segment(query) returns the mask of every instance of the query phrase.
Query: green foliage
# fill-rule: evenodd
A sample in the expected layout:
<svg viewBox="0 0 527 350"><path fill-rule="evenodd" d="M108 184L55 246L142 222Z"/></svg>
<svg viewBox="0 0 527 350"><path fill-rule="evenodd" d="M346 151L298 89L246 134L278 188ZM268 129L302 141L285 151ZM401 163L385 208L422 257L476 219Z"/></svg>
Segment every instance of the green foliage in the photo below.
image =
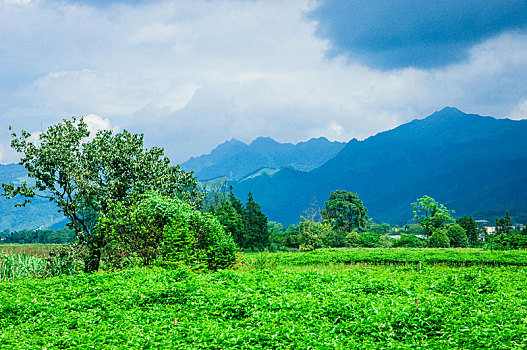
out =
<svg viewBox="0 0 527 350"><path fill-rule="evenodd" d="M362 201L359 199L357 194L342 190L338 190L331 193L329 199L325 203L325 209L321 211L323 219L332 223L334 229L340 231L349 232L356 231L360 232L369 228L369 220L367 214L367 210L364 206Z"/></svg>
<svg viewBox="0 0 527 350"><path fill-rule="evenodd" d="M224 227L226 231L230 233L240 247L243 247L247 241L247 236L244 229L244 224L242 214L237 211L229 199L224 198L221 202L221 204L214 209L213 214Z"/></svg>
<svg viewBox="0 0 527 350"><path fill-rule="evenodd" d="M493 249L503 250L518 249L527 249L527 235L526 237L527 228L522 231L514 229L511 219L508 212L506 212L505 216L501 218L496 218L496 232L488 237L486 244L488 248Z"/></svg>
<svg viewBox="0 0 527 350"><path fill-rule="evenodd" d="M20 135L13 133L11 145L15 150L23 155L20 163L27 169L29 177L35 180L35 185L31 186L26 182L17 185L12 182L8 184L2 184L5 197L12 198L18 195L28 198L19 205L25 205L35 196L47 198L56 203L58 207L71 222L71 227L75 230L78 241L86 247L88 251L85 262L85 271L94 271L98 269L102 250L107 242L107 238L95 228L99 216L106 214L110 208L111 203L121 202L125 206L131 205L137 196L152 190L171 196L180 198L196 206L200 205L202 199L197 187L197 183L191 174L169 165L170 161L164 154L163 149L156 147L147 150L143 145L143 135L126 132L116 133L107 130L99 131L91 141L87 125L82 119L72 118L50 127L39 135L38 142L32 141L30 132L22 131Z"/></svg>
<svg viewBox="0 0 527 350"><path fill-rule="evenodd" d="M383 248L389 248L393 247L394 243L394 240L390 238L391 237L387 234L382 234L379 239L378 246L378 247Z"/></svg>
<svg viewBox="0 0 527 350"><path fill-rule="evenodd" d="M263 250L269 248L270 241L269 240L269 234L267 226L267 216L263 213L259 204L254 201L251 192L249 192L247 201L245 205L245 210L242 216L244 221L244 229L247 235L247 241L244 247L250 248L254 250Z"/></svg>
<svg viewBox="0 0 527 350"><path fill-rule="evenodd" d="M453 224L448 226L446 233L449 239L450 245L450 247L467 247L468 245L468 241L466 231L458 224Z"/></svg>
<svg viewBox="0 0 527 350"><path fill-rule="evenodd" d="M394 246L396 247L415 248L419 248L423 246L422 242L421 241L418 237L413 234L410 234L402 233L400 239L398 239L394 240Z"/></svg>
<svg viewBox="0 0 527 350"><path fill-rule="evenodd" d="M450 241L448 236L444 230L442 229L436 229L431 235L427 241L428 247L435 248L446 248L450 247Z"/></svg>
<svg viewBox="0 0 527 350"><path fill-rule="evenodd" d="M369 229L369 231L374 233L382 235L385 234L389 234L392 230L390 225L386 223L381 224L371 223Z"/></svg>
<svg viewBox="0 0 527 350"><path fill-rule="evenodd" d="M347 238L348 233L341 231L330 229L329 231L325 232L326 233L322 236L323 246L326 247L338 248L343 247L348 247L349 245Z"/></svg>
<svg viewBox="0 0 527 350"><path fill-rule="evenodd" d="M226 231L230 233L239 247L250 250L264 250L269 249L271 243L270 238L271 234L268 230L267 217L262 211L260 205L254 201L251 192L248 193L248 198L245 205L234 195L232 186L230 186L229 192L226 196L224 192L213 194L213 201L209 201L208 211L214 215L223 226Z"/></svg>
<svg viewBox="0 0 527 350"><path fill-rule="evenodd" d="M465 216L455 221L466 231L466 235L468 240L469 245L474 246L476 246L479 242L479 235L482 230L471 215L470 217Z"/></svg>
<svg viewBox="0 0 527 350"><path fill-rule="evenodd" d="M312 219L306 219L303 217L301 218L300 227L301 243L299 249L304 251L308 251L324 247L324 240L326 236L332 232L332 227L326 222L321 223L317 222Z"/></svg>
<svg viewBox="0 0 527 350"><path fill-rule="evenodd" d="M426 229L425 231L424 227L419 224L408 224L410 225L405 225L405 231L407 234L418 235L422 235L426 234Z"/></svg>
<svg viewBox="0 0 527 350"><path fill-rule="evenodd" d="M360 240L360 246L363 247L368 248L372 248L379 247L380 245L380 241L381 235L379 234L374 233L370 232L361 232L360 234L359 232Z"/></svg>
<svg viewBox="0 0 527 350"><path fill-rule="evenodd" d="M222 225L210 214L201 212L180 199L163 196L155 192L151 192L135 203L126 207L121 203L116 203L106 215L101 217L97 226L98 230L108 237L108 256L113 266L122 266L122 259L132 260L135 256L145 265L150 265L157 259L161 265L169 266L190 266L197 269L206 268L213 270L224 268L234 264L237 248L230 234L225 233Z"/></svg>
<svg viewBox="0 0 527 350"><path fill-rule="evenodd" d="M361 245L361 238L359 233L353 231L353 232L348 233L346 236L347 245L350 247L360 247Z"/></svg>
<svg viewBox="0 0 527 350"><path fill-rule="evenodd" d="M425 228L426 232L429 236L439 229L443 228L446 225L454 221L451 215L452 211L448 210L445 206L437 202L432 198L425 195L412 204L414 208L414 220L420 224L421 226Z"/></svg>
<svg viewBox="0 0 527 350"><path fill-rule="evenodd" d="M41 258L32 256L28 256L24 254L15 254L9 255L0 256L0 281L5 280L10 280L21 279L31 277L36 277L42 275L45 271L46 262Z"/></svg>
<svg viewBox="0 0 527 350"><path fill-rule="evenodd" d="M514 228L510 217L508 212L506 212L505 216L501 218L496 218L495 231L496 229L496 235L506 234L511 234Z"/></svg>
<svg viewBox="0 0 527 350"><path fill-rule="evenodd" d="M65 276L57 278L4 282L0 285L0 311L1 347L8 349L58 349L62 348L133 349L369 349L521 349L524 343L527 296L524 292L527 276L520 267L452 267L423 265L421 269L404 265L376 266L372 264L328 264L312 262L311 258L326 258L330 261L343 251L318 251L305 253L263 254L261 268L251 268L207 274L194 274L184 270L136 269L100 274ZM362 251L395 254L400 252L418 255L423 259L423 250L355 250L349 256ZM479 252L485 256L512 252ZM291 266L293 258L307 264ZM275 261L269 269L266 265L271 260ZM448 251L465 256L469 253ZM437 251L424 250L428 254Z"/></svg>

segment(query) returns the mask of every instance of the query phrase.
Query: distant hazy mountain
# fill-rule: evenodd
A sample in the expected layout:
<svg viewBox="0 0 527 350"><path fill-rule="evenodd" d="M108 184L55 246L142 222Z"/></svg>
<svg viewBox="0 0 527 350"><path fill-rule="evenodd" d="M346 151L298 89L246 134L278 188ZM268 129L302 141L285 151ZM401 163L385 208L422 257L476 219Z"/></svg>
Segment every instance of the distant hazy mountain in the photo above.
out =
<svg viewBox="0 0 527 350"><path fill-rule="evenodd" d="M255 199L262 207L269 219L287 224L298 222L300 216L315 198L321 206L333 190L341 189L358 193L368 209L368 213L376 222L405 223L413 217L411 203L426 193L455 211L457 216L469 214L490 216L494 214L502 216L506 210L523 219L527 218L527 120L514 121L463 113L457 109L448 107L421 120L416 120L362 141L351 140L340 153L318 168L306 173L285 168L271 175L263 174L235 184L235 191L242 199L250 189Z"/></svg>
<svg viewBox="0 0 527 350"><path fill-rule="evenodd" d="M302 171L308 171L320 166L338 153L346 144L339 142L331 142L322 137L296 144L286 143L280 143L268 137L259 137L248 145L236 139L231 140L219 145L209 154L191 158L180 166L187 171L194 170L196 176L201 180L206 180L224 176L238 180L254 173L263 168L269 168L276 169L286 167Z"/></svg>
<svg viewBox="0 0 527 350"><path fill-rule="evenodd" d="M63 214L58 212L56 206L52 203L45 199L35 198L32 203L22 208L15 208L14 205L23 201L21 198L17 198L8 200L4 196L0 196L0 231L6 230L14 231L24 229L51 228L62 228L65 223ZM0 165L0 183L7 183L11 181L18 183L27 179L27 172L24 167L16 164L11 164L7 165ZM0 192L4 191L0 187Z"/></svg>

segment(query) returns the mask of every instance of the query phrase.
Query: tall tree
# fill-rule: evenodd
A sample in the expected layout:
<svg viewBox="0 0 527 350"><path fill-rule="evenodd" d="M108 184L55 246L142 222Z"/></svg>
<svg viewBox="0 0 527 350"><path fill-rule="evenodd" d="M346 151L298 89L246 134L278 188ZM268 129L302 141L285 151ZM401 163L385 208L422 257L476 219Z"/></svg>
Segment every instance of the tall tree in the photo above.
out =
<svg viewBox="0 0 527 350"><path fill-rule="evenodd" d="M56 203L58 207L70 221L79 241L89 252L85 260L85 271L98 271L102 250L107 243L105 235L97 230L95 225L99 217L107 213L112 202L120 202L127 206L135 201L138 196L149 191L155 191L168 196L180 198L197 207L203 202L195 177L176 166L171 166L162 148L154 147L147 150L143 145L143 134L130 134L127 130L116 134L107 130L99 131L91 141L87 125L82 119L72 118L50 127L39 135L38 142L33 141L29 132L23 130L19 136L13 132L11 146L18 152L23 154L20 164L25 166L29 177L36 181L32 187L26 181L16 186L13 182L2 185L5 197L13 198L19 194L27 199L18 205L25 205L35 196L44 197Z"/></svg>
<svg viewBox="0 0 527 350"><path fill-rule="evenodd" d="M367 210L362 201L359 199L358 194L342 190L338 190L332 192L329 198L325 203L325 207L322 211L322 218L331 222L334 229L346 232L350 232L355 231L359 232L367 230L369 226L369 219L367 215Z"/></svg>
<svg viewBox="0 0 527 350"><path fill-rule="evenodd" d="M223 226L224 226L225 230L231 234L238 246L243 247L247 240L247 238L243 228L244 228L242 215L236 210L229 199L225 198L221 203L214 211L214 215Z"/></svg>
<svg viewBox="0 0 527 350"><path fill-rule="evenodd" d="M496 232L496 235L503 234L511 234L514 228L512 221L508 212L508 210L503 218L496 218L495 228Z"/></svg>
<svg viewBox="0 0 527 350"><path fill-rule="evenodd" d="M468 241L471 246L475 245L478 243L479 239L480 229L477 223L472 216L469 217L465 216L463 217L458 219L457 222L463 229L465 229Z"/></svg>
<svg viewBox="0 0 527 350"><path fill-rule="evenodd" d="M434 231L442 229L448 224L455 221L451 215L452 211L447 209L444 205L439 203L429 196L425 195L412 204L414 208L414 220L424 227L428 236L431 236Z"/></svg>
<svg viewBox="0 0 527 350"><path fill-rule="evenodd" d="M269 234L267 224L267 216L263 213L259 204L254 201L251 192L249 192L247 201L245 206L244 219L244 224L247 235L246 247L261 250L268 248L270 243Z"/></svg>

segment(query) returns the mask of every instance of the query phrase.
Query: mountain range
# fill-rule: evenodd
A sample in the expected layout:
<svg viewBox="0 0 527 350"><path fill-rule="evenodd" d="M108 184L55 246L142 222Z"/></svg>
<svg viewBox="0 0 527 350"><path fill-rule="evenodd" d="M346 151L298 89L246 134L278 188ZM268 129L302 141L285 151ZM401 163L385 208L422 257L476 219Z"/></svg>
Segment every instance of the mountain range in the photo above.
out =
<svg viewBox="0 0 527 350"><path fill-rule="evenodd" d="M220 177L226 177L233 180L239 180L264 168L277 169L286 167L301 171L309 171L318 167L336 155L347 144L342 142L331 142L323 137L310 139L306 142L301 142L296 144L288 143L280 143L269 137L258 137L251 144L247 144L234 138L218 146L208 154L197 157L193 157L181 164L182 169L188 171L193 170L195 175L201 180L208 180Z"/></svg>
<svg viewBox="0 0 527 350"><path fill-rule="evenodd" d="M388 131L382 132L363 141L352 140L334 157L319 167L309 172L302 172L291 169L283 169L271 175L266 174L234 183L235 194L243 198L249 190L271 220L287 224L298 222L305 209L309 208L315 199L321 207L332 191L340 189L357 193L368 209L369 215L377 222L386 222L392 224L404 224L413 217L411 202L424 195L429 195L456 212L456 216L473 215L486 218L503 215L507 209L519 220L525 222L527 218L527 120L498 119L471 114L466 114L455 108L447 107L421 120L415 120Z"/></svg>
<svg viewBox="0 0 527 350"><path fill-rule="evenodd" d="M447 107L423 119L417 119L388 131L381 132L362 141L354 139L347 143L331 142L324 138L313 139L295 145L280 143L270 138L258 138L248 145L235 139L225 142L206 155L190 159L181 166L186 170L193 170L200 181L221 178L230 181L238 198L245 199L250 191L269 219L286 225L299 222L301 215L316 201L321 208L332 191L340 189L357 193L367 207L369 216L379 223L402 224L409 222L413 216L411 203L426 194L455 211L455 217L466 215L492 220L508 211L517 222L527 223L527 120L498 119L462 112L454 107ZM25 208L13 208L14 201L0 198L0 230L45 227L63 224L63 218L52 203L40 199ZM25 169L18 165L0 165L0 182L21 181L27 178Z"/></svg>

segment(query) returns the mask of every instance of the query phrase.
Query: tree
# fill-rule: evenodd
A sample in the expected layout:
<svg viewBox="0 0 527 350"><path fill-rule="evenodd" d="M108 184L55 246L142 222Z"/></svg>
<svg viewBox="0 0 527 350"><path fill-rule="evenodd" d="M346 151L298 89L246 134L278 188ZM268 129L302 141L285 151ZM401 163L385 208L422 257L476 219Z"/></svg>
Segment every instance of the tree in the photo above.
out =
<svg viewBox="0 0 527 350"><path fill-rule="evenodd" d="M477 223L472 216L469 217L465 216L463 217L458 219L457 222L466 232L466 234L468 241L471 246L477 245L479 241L479 235L481 230Z"/></svg>
<svg viewBox="0 0 527 350"><path fill-rule="evenodd" d="M418 222L426 231L426 233L429 237L436 231L445 227L445 225L455 221L451 215L452 211L448 210L445 206L437 202L431 197L425 195L412 204L414 208L414 220Z"/></svg>
<svg viewBox="0 0 527 350"><path fill-rule="evenodd" d="M324 247L326 238L332 231L331 225L327 222L318 222L313 219L313 217L307 219L301 216L300 229L300 244L299 248L304 251L309 251Z"/></svg>
<svg viewBox="0 0 527 350"><path fill-rule="evenodd" d="M364 206L362 201L359 199L357 194L342 190L338 190L331 193L329 199L325 203L325 209L322 210L322 218L331 222L334 230L338 230L346 232L359 231L357 232L365 231L369 226L369 219L367 215L367 210Z"/></svg>
<svg viewBox="0 0 527 350"><path fill-rule="evenodd" d="M238 249L230 234L225 232L221 224L209 213L203 213L180 199L167 197L151 191L128 207L119 202L114 205L108 213L100 217L97 226L100 232L104 232L109 242L110 249L109 254L113 261L119 262L123 257L138 257L144 265L149 265L155 260L166 266L177 266L184 265L199 269L206 268L213 270L227 267L234 263Z"/></svg>
<svg viewBox="0 0 527 350"><path fill-rule="evenodd" d="M244 227L247 237L246 247L259 250L263 250L268 248L270 243L269 234L267 224L267 216L263 213L259 204L254 201L251 192L249 192L243 217L244 221Z"/></svg>
<svg viewBox="0 0 527 350"><path fill-rule="evenodd" d="M224 198L221 203L214 211L214 215L218 220L224 227L226 231L230 233L238 245L241 247L245 244L246 240L246 236L243 229L243 220L242 216L234 207L229 199Z"/></svg>
<svg viewBox="0 0 527 350"><path fill-rule="evenodd" d="M13 132L11 146L18 152L23 154L20 164L25 166L29 177L36 181L32 187L26 181L19 185L12 183L2 185L6 198L13 198L19 194L27 199L18 205L25 205L35 196L44 197L55 203L69 220L78 240L88 251L85 261L85 272L98 271L102 251L107 243L105 235L94 227L100 216L108 212L111 203L120 202L125 206L132 204L138 196L152 190L170 197L177 197L197 207L201 206L202 196L198 189L196 179L189 173L183 171L177 166L170 166L170 162L161 148L155 147L147 150L143 145L143 134L130 134L127 130L116 134L107 130L99 131L91 141L87 125L82 119L72 118L50 127L39 135L39 142L32 141L30 133L23 130L19 136Z"/></svg>
<svg viewBox="0 0 527 350"><path fill-rule="evenodd" d="M468 241L466 232L460 225L456 223L448 226L446 233L449 239L450 243L450 247L467 247L468 245Z"/></svg>
<svg viewBox="0 0 527 350"><path fill-rule="evenodd" d="M495 228L496 232L496 235L504 234L506 235L511 234L514 228L512 221L508 212L508 210L503 218L496 218Z"/></svg>
<svg viewBox="0 0 527 350"><path fill-rule="evenodd" d="M445 229L436 229L430 236L430 237L427 242L428 246L432 248L446 248L450 247L450 241L447 235L444 230Z"/></svg>

